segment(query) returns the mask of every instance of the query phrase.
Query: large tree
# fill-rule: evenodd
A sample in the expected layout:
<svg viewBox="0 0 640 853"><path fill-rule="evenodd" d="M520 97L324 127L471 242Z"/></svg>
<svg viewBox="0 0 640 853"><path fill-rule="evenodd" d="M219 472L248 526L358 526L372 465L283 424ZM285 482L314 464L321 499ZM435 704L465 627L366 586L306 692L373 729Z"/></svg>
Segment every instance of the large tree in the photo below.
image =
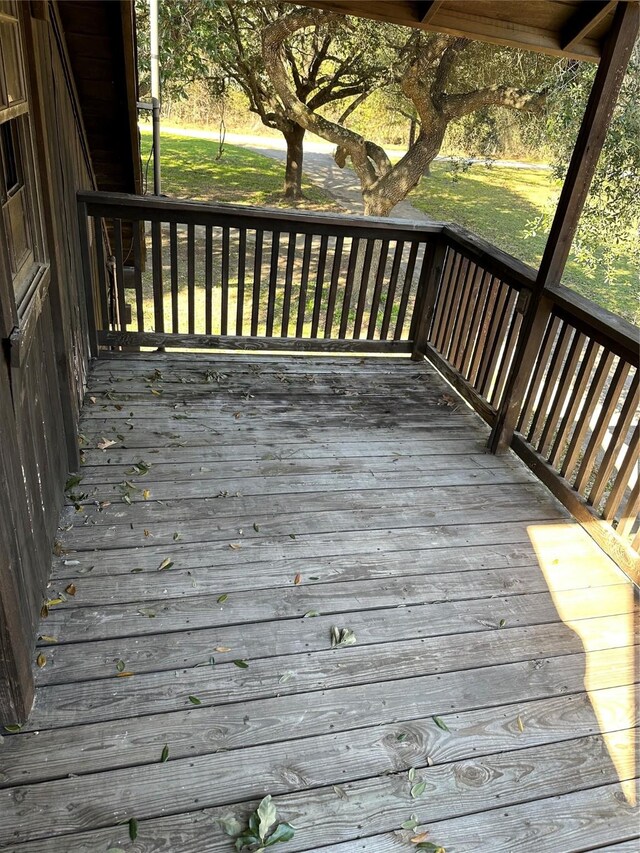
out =
<svg viewBox="0 0 640 853"><path fill-rule="evenodd" d="M514 85L522 69L522 56L512 51L508 62L492 48L461 38L415 31L409 34L396 28L391 44L395 50L395 58L390 67L402 95L416 111L420 126L417 136L402 159L393 165L381 145L350 129L342 122L329 120L298 97L287 64L287 53L292 38L338 16L334 13L299 7L279 16L262 29L262 59L284 111L290 119L336 145L336 162L343 167L349 157L360 181L366 214L385 216L414 188L440 150L448 124L481 108L496 106L517 110L538 111L544 108L546 93ZM542 79L543 64L535 67L536 76ZM509 83L501 82L500 76L509 78ZM530 72L532 63L523 63Z"/></svg>
<svg viewBox="0 0 640 853"><path fill-rule="evenodd" d="M263 63L260 34L288 14L291 8L286 4L261 0L166 0L160 3L161 68L164 87L176 94L184 94L185 84L194 79L208 80L215 93L221 93L226 85L235 85L245 94L251 111L258 115L265 126L280 131L285 137L287 148L284 196L293 199L301 197L304 126L296 120L277 95L268 72ZM307 26L289 34L281 52L281 61L296 100L312 112L337 102L342 108L342 121L388 76L384 42L377 25L370 21L345 22L334 16L318 15ZM147 14L139 0L139 24L145 29ZM145 42L142 38L142 69L146 68Z"/></svg>

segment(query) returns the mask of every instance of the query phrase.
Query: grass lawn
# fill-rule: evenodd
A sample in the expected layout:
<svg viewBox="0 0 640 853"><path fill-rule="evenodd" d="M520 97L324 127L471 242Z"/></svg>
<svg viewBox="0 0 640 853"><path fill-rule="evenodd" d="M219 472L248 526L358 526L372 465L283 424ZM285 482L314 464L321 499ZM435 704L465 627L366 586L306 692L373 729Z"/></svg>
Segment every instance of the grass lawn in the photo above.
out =
<svg viewBox="0 0 640 853"><path fill-rule="evenodd" d="M282 190L284 175L284 166L279 162L237 146L225 144L223 158L215 160L218 150L217 142L209 140L161 134L162 190L166 195L199 201L219 202L263 206L296 208L339 212L341 208L335 203L332 197L306 180L303 184L303 192L306 198L298 203L283 199ZM145 169L151 146L151 132L142 128L141 135L142 161ZM148 171L149 186L152 186L152 162Z"/></svg>
<svg viewBox="0 0 640 853"><path fill-rule="evenodd" d="M539 266L546 240L546 232L528 236L529 224L537 218L551 199L556 197L560 186L548 171L510 168L475 164L454 183L449 163L437 162L432 165L431 175L424 178L409 199L413 205L436 219L454 222L478 234L513 255L535 267ZM639 294L640 262L628 255L620 255L614 282L606 283L603 270L589 270L570 257L562 283L606 308L636 323L640 323Z"/></svg>

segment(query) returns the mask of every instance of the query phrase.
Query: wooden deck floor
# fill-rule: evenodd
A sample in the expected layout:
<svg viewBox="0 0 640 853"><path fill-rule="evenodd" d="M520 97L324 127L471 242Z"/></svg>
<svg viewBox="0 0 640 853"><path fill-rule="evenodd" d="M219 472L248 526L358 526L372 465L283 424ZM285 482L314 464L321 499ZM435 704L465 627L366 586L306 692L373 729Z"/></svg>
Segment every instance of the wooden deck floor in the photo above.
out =
<svg viewBox="0 0 640 853"><path fill-rule="evenodd" d="M83 510L66 507L49 595L55 600L41 624L37 698L29 724L0 745L0 848L21 853L136 851L174 853L222 853L235 849L215 819L234 811L241 820L270 792L282 818L296 826L295 837L274 850L386 853L419 848L410 840L423 831L450 853L636 851L640 834L636 810L638 675L634 643L634 596L630 583L515 458L485 455L486 428L427 365L401 360L132 354L101 359L93 370L81 427L85 462L74 493ZM356 645L331 649L331 626L353 630ZM138 839L129 840L129 819L138 820ZM418 829L401 829L414 813Z"/></svg>

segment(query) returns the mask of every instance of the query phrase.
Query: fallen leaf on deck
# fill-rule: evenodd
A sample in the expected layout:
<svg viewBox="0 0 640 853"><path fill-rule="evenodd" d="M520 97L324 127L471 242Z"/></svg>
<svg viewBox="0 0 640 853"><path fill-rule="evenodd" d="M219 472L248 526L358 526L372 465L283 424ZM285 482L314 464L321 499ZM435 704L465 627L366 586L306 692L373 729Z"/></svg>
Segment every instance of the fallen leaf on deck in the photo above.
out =
<svg viewBox="0 0 640 853"><path fill-rule="evenodd" d="M299 573L297 573L294 578L294 583L295 585L299 585L301 581L301 574Z"/></svg>
<svg viewBox="0 0 640 853"><path fill-rule="evenodd" d="M217 603L223 604L228 598L228 594L221 594L217 599Z"/></svg>
<svg viewBox="0 0 640 853"><path fill-rule="evenodd" d="M408 774L408 778L411 782L415 780L416 773L416 769L413 767L409 769Z"/></svg>
<svg viewBox="0 0 640 853"><path fill-rule="evenodd" d="M230 652L232 648L223 646L219 646L214 649L216 652L223 653Z"/></svg>
<svg viewBox="0 0 640 853"><path fill-rule="evenodd" d="M342 647L356 644L357 640L355 634L348 628L344 628L340 629L335 626L331 626L331 644L332 648Z"/></svg>
<svg viewBox="0 0 640 853"><path fill-rule="evenodd" d="M43 668L46 666L47 660L46 656L42 653L41 653L36 657L36 662L39 668Z"/></svg>
<svg viewBox="0 0 640 853"><path fill-rule="evenodd" d="M18 724L7 724L3 725L4 730L10 733L17 733L21 731L22 726Z"/></svg>
<svg viewBox="0 0 640 853"><path fill-rule="evenodd" d="M167 761L169 757L169 748L167 744L165 744L162 751L160 760L162 764L163 763Z"/></svg>
<svg viewBox="0 0 640 853"><path fill-rule="evenodd" d="M116 677L123 678L130 677L134 675L135 674L131 671L125 671L121 672L117 672Z"/></svg>
<svg viewBox="0 0 640 853"><path fill-rule="evenodd" d="M173 541L177 541L181 538L181 534L178 532L174 532L173 537Z"/></svg>
<svg viewBox="0 0 640 853"><path fill-rule="evenodd" d="M125 662L121 659L116 662L116 668L118 672L123 672L125 669Z"/></svg>
<svg viewBox="0 0 640 853"><path fill-rule="evenodd" d="M411 843L418 844L427 840L428 838L428 832L425 831L418 834L410 839Z"/></svg>
<svg viewBox="0 0 640 853"><path fill-rule="evenodd" d="M117 443L116 440L111 440L103 437L97 444L97 448L104 451Z"/></svg>
<svg viewBox="0 0 640 853"><path fill-rule="evenodd" d="M56 637L45 635L39 635L39 640L50 643L57 643L58 641Z"/></svg>
<svg viewBox="0 0 640 853"><path fill-rule="evenodd" d="M249 665L246 660L238 659L233 661L234 664L238 667L242 669L245 669L249 667Z"/></svg>
<svg viewBox="0 0 640 853"><path fill-rule="evenodd" d="M517 718L517 722L520 732L523 732L525 727L522 719L520 715L518 715Z"/></svg>
<svg viewBox="0 0 640 853"><path fill-rule="evenodd" d="M196 705L200 705L202 704L201 700L197 697L193 695L189 695L188 699L191 704Z"/></svg>
<svg viewBox="0 0 640 853"><path fill-rule="evenodd" d="M449 732L450 730L441 718L437 716L433 716L432 718L434 722L441 730Z"/></svg>
<svg viewBox="0 0 640 853"><path fill-rule="evenodd" d="M417 819L416 815L412 814L410 819L405 821L401 824L401 828L407 830L411 830L415 829L419 822Z"/></svg>
<svg viewBox="0 0 640 853"><path fill-rule="evenodd" d="M303 616L303 618L309 618L316 617L320 615L319 611L315 610L308 610Z"/></svg>
<svg viewBox="0 0 640 853"><path fill-rule="evenodd" d="M143 497L144 500L148 500L151 494L150 490L149 489L145 489L142 493Z"/></svg>
<svg viewBox="0 0 640 853"><path fill-rule="evenodd" d="M241 545L238 543L229 543L229 548L233 550L237 550L241 548Z"/></svg>
<svg viewBox="0 0 640 853"><path fill-rule="evenodd" d="M129 834L131 841L135 841L137 837L138 833L138 822L135 818L131 818L128 825L129 827Z"/></svg>
<svg viewBox="0 0 640 853"><path fill-rule="evenodd" d="M256 523L254 523L253 526L253 528L255 532L259 532L260 530L259 525Z"/></svg>
<svg viewBox="0 0 640 853"><path fill-rule="evenodd" d="M77 591L76 587L74 583L70 583L65 589L65 592L74 597Z"/></svg>
<svg viewBox="0 0 640 853"><path fill-rule="evenodd" d="M426 788L426 782L423 780L419 782L412 786L410 793L412 798L415 799L419 798L424 792Z"/></svg>
<svg viewBox="0 0 640 853"><path fill-rule="evenodd" d="M506 621L505 619L501 619L499 623L499 628L501 628L505 627L506 623Z"/></svg>
<svg viewBox="0 0 640 853"><path fill-rule="evenodd" d="M295 676L295 672L289 671L283 674L279 679L279 683L285 683Z"/></svg>
<svg viewBox="0 0 640 853"><path fill-rule="evenodd" d="M162 562L158 568L159 572L170 568L174 565L173 561L169 558L165 558Z"/></svg>
<svg viewBox="0 0 640 853"><path fill-rule="evenodd" d="M334 791L340 798L344 800L348 799L348 795L342 786L334 785L332 786Z"/></svg>

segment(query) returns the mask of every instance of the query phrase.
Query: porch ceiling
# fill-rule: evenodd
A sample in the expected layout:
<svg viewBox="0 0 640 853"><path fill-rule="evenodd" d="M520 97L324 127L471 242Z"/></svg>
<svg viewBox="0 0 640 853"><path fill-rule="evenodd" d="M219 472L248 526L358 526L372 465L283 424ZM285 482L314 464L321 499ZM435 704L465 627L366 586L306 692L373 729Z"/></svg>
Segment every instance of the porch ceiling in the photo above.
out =
<svg viewBox="0 0 640 853"><path fill-rule="evenodd" d="M435 31L517 48L597 62L601 54L601 45L611 26L617 2L594 0L466 0L433 0L427 3L419 0L302 0L299 5L316 7L431 31Z"/></svg>

